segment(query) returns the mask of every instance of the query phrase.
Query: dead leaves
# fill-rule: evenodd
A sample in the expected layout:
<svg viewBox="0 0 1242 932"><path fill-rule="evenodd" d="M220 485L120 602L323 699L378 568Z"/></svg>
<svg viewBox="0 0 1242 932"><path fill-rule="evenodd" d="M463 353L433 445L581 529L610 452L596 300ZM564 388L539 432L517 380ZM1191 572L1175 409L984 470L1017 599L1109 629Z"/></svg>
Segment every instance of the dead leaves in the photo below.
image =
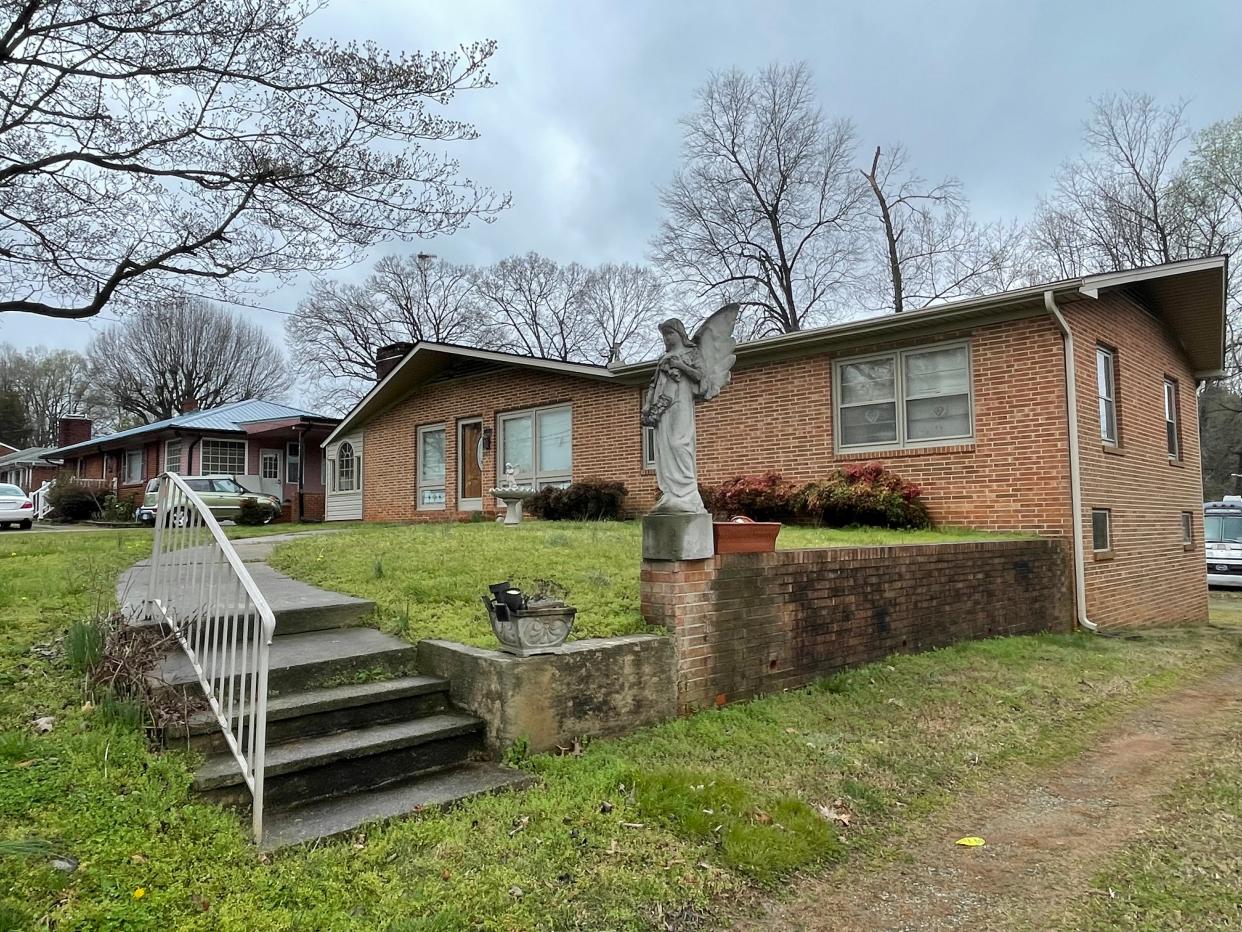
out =
<svg viewBox="0 0 1242 932"><path fill-rule="evenodd" d="M815 807L818 814L827 821L846 827L850 826L854 815L848 809L843 799L837 797L830 805L821 804Z"/></svg>

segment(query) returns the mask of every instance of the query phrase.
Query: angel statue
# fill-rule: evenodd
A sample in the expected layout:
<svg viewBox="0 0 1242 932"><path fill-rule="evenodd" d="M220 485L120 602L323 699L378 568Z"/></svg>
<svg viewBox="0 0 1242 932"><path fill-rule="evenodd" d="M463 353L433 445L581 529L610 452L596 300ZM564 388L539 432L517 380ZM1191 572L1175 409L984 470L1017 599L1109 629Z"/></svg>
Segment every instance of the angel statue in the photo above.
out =
<svg viewBox="0 0 1242 932"><path fill-rule="evenodd" d="M696 459L695 402L713 399L730 380L730 371L735 361L733 332L739 312L738 304L729 304L709 316L691 338L680 319L669 319L659 325L665 348L649 386L640 419L642 425L654 428L655 471L661 496L652 510L652 514L705 514L706 510L698 490Z"/></svg>

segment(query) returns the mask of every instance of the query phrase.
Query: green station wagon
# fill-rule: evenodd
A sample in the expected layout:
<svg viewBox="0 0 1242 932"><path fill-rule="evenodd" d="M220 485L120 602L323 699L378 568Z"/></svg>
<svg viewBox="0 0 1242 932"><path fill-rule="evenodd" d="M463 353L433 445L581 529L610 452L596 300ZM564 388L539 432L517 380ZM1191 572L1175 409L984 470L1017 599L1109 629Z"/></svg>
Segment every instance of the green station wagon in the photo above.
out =
<svg viewBox="0 0 1242 932"><path fill-rule="evenodd" d="M240 513L243 501L250 500L268 508L270 513L264 523L268 523L280 515L282 506L280 500L273 496L251 492L230 475L182 476L187 486L199 496L217 520L235 520ZM147 483L143 502L136 512L136 516L142 522L153 527L156 522L160 478L153 478ZM185 517L173 515L168 522L176 526Z"/></svg>

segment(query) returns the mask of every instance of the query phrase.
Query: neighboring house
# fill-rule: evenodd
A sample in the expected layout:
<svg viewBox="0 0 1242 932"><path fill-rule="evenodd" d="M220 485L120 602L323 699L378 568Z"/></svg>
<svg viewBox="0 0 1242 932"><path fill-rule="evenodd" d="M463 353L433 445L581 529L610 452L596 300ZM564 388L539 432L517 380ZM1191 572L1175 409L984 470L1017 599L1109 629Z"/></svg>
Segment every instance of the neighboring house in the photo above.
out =
<svg viewBox="0 0 1242 932"><path fill-rule="evenodd" d="M1213 258L1064 281L740 344L731 386L698 409L698 467L705 483L773 469L798 482L822 477L841 464L877 460L919 485L937 523L1033 532L1070 540L1081 619L1107 626L1204 619L1206 597L1196 385L1223 367L1225 258ZM458 519L497 508L486 492L512 462L522 480L539 486L595 476L625 481L633 511L649 508L657 493L647 432L637 423L643 393L655 365L651 361L607 368L422 342L394 361L391 350L377 362L378 383L328 436L328 518L398 521Z"/></svg>
<svg viewBox="0 0 1242 932"><path fill-rule="evenodd" d="M52 447L32 447L25 449L11 452L0 457L0 483L12 484L21 487L25 492L30 493L40 488L44 482L53 479L60 467L54 462L50 462L45 457L56 449Z"/></svg>
<svg viewBox="0 0 1242 932"><path fill-rule="evenodd" d="M140 503L148 480L167 470L185 475L230 474L240 477L248 488L278 495L285 504L285 517L291 520L323 520L323 469L321 443L338 421L279 403L247 400L205 410L188 409L174 417L104 436L92 437L88 421L85 435L46 454L63 461L63 471L81 479L116 481L118 497Z"/></svg>
<svg viewBox="0 0 1242 932"><path fill-rule="evenodd" d="M22 449L0 441L0 458L14 453L18 452Z"/></svg>

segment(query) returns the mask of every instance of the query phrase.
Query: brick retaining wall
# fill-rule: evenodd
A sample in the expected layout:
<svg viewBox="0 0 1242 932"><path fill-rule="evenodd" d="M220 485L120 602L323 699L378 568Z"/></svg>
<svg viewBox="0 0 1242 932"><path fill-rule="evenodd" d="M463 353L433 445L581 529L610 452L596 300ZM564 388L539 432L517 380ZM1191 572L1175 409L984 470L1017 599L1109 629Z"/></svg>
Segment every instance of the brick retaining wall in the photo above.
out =
<svg viewBox="0 0 1242 932"><path fill-rule="evenodd" d="M674 562L644 561L640 577L643 617L670 630L676 651L679 710L688 711L803 685L845 667L873 661L897 652L915 652L974 638L1071 629L1073 616L1069 566L1060 541L1038 539L878 547L779 551L774 553L716 556L710 560Z"/></svg>

